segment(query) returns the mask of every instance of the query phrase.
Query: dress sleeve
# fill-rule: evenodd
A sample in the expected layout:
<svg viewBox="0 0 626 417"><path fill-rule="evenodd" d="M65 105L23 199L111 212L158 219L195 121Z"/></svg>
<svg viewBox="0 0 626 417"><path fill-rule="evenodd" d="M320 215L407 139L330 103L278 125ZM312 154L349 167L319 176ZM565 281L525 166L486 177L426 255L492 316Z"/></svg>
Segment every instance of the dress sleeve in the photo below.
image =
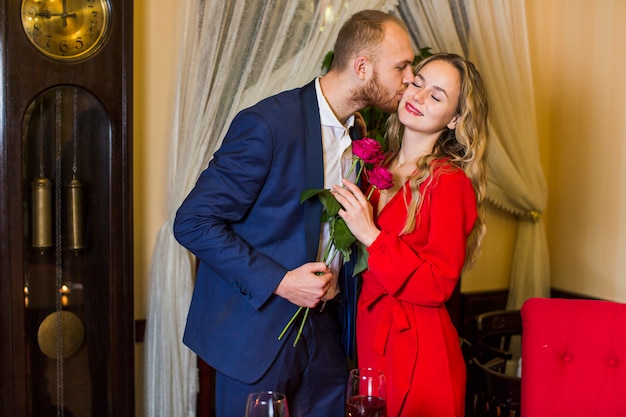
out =
<svg viewBox="0 0 626 417"><path fill-rule="evenodd" d="M433 306L442 304L450 297L460 277L466 256L466 243L477 217L475 192L470 181L461 170L440 175L438 179L423 196L424 200L417 217L416 228L412 233L400 236L394 231L383 229L379 236L368 249L369 255L368 264L370 273L364 275L364 279L375 279L380 290L402 301L422 305ZM398 222L404 223L406 209L386 214L395 216ZM401 197L394 208L404 207L404 202Z"/></svg>

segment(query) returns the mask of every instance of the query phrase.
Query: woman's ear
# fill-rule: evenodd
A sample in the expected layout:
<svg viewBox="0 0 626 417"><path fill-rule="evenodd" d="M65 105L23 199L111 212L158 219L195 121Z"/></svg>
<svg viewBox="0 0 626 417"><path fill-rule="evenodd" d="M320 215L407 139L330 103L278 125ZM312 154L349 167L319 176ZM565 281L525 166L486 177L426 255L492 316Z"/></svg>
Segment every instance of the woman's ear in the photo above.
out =
<svg viewBox="0 0 626 417"><path fill-rule="evenodd" d="M460 115L458 114L453 117L453 119L448 123L447 127L451 130L453 130L456 128Z"/></svg>

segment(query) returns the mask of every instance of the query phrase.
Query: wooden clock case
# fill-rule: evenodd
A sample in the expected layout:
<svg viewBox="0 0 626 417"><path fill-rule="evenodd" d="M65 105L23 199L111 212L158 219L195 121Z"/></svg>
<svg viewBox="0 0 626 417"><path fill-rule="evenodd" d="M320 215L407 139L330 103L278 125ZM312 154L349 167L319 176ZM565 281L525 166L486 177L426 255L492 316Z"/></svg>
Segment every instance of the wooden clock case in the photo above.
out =
<svg viewBox="0 0 626 417"><path fill-rule="evenodd" d="M111 25L107 41L98 52L79 62L66 62L43 56L28 40L21 25L20 0L0 0L0 119L0 230L0 415L13 417L47 415L84 416L134 416L134 348L132 198L132 78L133 1L111 0ZM72 312L82 325L83 333L75 351L65 359L64 354L46 356L42 347L42 322L47 317L54 316L59 310ZM37 199L33 191L33 177L42 174L51 180L51 196L50 219L43 217L51 228L52 246L36 247L34 228L40 214L33 214ZM83 246L77 249L67 248L68 237L64 231L70 206L65 198L72 167L76 168L81 187L81 199L76 205L81 214L80 230ZM72 329L66 326L47 344L63 339ZM64 293L56 284L63 282Z"/></svg>

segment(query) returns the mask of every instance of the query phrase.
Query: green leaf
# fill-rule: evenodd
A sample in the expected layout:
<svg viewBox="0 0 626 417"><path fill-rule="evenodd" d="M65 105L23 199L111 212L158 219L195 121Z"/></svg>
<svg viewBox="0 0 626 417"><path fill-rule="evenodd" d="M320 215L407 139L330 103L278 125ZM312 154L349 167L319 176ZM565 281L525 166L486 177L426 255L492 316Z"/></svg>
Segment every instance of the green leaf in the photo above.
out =
<svg viewBox="0 0 626 417"><path fill-rule="evenodd" d="M365 246L361 242L357 242L357 261L355 265L353 273L353 277L359 274L368 268L368 258L369 254Z"/></svg>
<svg viewBox="0 0 626 417"><path fill-rule="evenodd" d="M388 141L384 138L384 136L381 132L377 132L375 135L374 139L380 144L384 152L387 152L389 147L388 145Z"/></svg>
<svg viewBox="0 0 626 417"><path fill-rule="evenodd" d="M333 51L329 51L325 56L322 63L321 67L322 75L326 74L330 68L332 64L334 57L334 53Z"/></svg>
<svg viewBox="0 0 626 417"><path fill-rule="evenodd" d="M350 257L352 253L352 251L351 247L349 247L340 250L338 251L342 254L344 261L344 263L346 263L350 261Z"/></svg>
<svg viewBox="0 0 626 417"><path fill-rule="evenodd" d="M433 53L429 51L432 49L429 47L424 47L419 49L419 53L414 57L413 66L414 66L426 58L433 55Z"/></svg>
<svg viewBox="0 0 626 417"><path fill-rule="evenodd" d="M331 217L336 216L341 207L340 205L332 193L328 190L324 190L318 194L318 197L325 208L326 214Z"/></svg>
<svg viewBox="0 0 626 417"><path fill-rule="evenodd" d="M327 212L325 211L323 211L321 215L320 222L322 223L329 222L335 217L333 216L329 216Z"/></svg>
<svg viewBox="0 0 626 417"><path fill-rule="evenodd" d="M333 240L335 247L340 250L348 248L356 241L355 237L353 236L344 220L341 218L336 218L331 227L331 236Z"/></svg>
<svg viewBox="0 0 626 417"><path fill-rule="evenodd" d="M315 196L324 191L327 191L324 189L306 189L301 193L300 198L300 202L302 203L312 197Z"/></svg>

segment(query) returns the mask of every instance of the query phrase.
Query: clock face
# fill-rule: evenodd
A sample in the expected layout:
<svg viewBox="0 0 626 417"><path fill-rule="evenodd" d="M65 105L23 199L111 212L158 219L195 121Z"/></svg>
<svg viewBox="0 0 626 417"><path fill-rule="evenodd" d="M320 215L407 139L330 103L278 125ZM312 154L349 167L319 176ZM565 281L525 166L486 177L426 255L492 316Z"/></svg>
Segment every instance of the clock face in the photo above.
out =
<svg viewBox="0 0 626 417"><path fill-rule="evenodd" d="M108 0L22 0L21 17L23 28L29 40L40 52L49 57L60 60L73 61L84 59L90 56L104 44L108 33L110 18L110 6Z"/></svg>

